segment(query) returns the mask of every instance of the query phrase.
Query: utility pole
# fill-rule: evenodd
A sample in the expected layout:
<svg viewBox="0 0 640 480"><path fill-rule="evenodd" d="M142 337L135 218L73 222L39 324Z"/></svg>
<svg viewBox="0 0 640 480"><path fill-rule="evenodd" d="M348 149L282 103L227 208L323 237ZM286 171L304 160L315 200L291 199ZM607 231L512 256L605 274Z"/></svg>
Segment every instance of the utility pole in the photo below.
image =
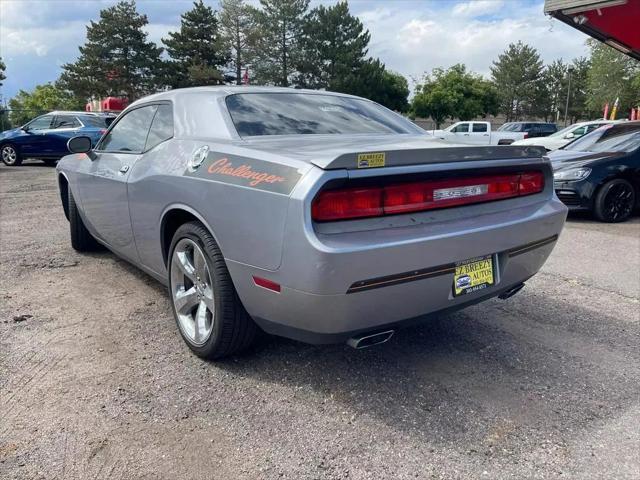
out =
<svg viewBox="0 0 640 480"><path fill-rule="evenodd" d="M564 120L564 125L566 128L567 124L567 119L569 103L570 96L571 80L571 73L572 75L574 69L570 66L567 71L568 73L568 85L566 103L565 107Z"/></svg>

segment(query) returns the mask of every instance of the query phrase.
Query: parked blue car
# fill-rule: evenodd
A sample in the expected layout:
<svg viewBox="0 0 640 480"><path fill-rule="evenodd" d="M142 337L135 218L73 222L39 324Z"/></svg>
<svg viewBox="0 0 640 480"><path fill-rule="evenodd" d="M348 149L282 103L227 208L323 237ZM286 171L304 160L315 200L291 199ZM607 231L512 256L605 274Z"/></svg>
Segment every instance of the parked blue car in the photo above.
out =
<svg viewBox="0 0 640 480"><path fill-rule="evenodd" d="M67 141L72 137L79 135L85 135L91 137L94 146L116 116L113 114L103 113L60 111L55 111L38 117L21 127L0 133L0 157L6 166L19 166L25 158L42 159L46 164L53 165L62 157L67 154Z"/></svg>

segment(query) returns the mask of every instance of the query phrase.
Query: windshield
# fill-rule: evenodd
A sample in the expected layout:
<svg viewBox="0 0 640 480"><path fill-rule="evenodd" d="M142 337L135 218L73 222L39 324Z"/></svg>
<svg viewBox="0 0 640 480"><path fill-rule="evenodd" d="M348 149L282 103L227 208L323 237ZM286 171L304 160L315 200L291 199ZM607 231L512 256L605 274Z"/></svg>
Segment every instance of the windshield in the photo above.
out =
<svg viewBox="0 0 640 480"><path fill-rule="evenodd" d="M248 136L323 134L424 134L425 132L413 123L377 104L364 100L334 95L295 93L248 93L231 95L226 98L226 105L238 134L243 137Z"/></svg>
<svg viewBox="0 0 640 480"><path fill-rule="evenodd" d="M610 125L604 126L584 136L564 147L564 150L588 152L630 152L640 147L640 124L637 123L629 125Z"/></svg>
<svg viewBox="0 0 640 480"><path fill-rule="evenodd" d="M573 124L569 126L550 135L548 136L551 137L560 137L571 131L575 129L580 125L578 124Z"/></svg>

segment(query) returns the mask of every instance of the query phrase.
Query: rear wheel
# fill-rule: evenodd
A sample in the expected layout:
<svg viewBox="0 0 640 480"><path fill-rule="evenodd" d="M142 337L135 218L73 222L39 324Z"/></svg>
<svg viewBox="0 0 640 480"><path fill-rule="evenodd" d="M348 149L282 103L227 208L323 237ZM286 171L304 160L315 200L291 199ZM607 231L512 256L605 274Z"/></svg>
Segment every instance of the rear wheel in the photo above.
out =
<svg viewBox="0 0 640 480"><path fill-rule="evenodd" d="M5 165L10 166L19 166L22 162L22 158L18 149L15 145L11 144L4 144L0 149L0 157Z"/></svg>
<svg viewBox="0 0 640 480"><path fill-rule="evenodd" d="M235 290L220 249L208 230L200 222L189 222L178 228L171 244L168 265L169 287L174 314L180 333L191 350L202 358L216 359L238 353L252 345L258 333L258 328L244 308Z"/></svg>
<svg viewBox="0 0 640 480"><path fill-rule="evenodd" d="M633 211L635 204L635 191L633 185L625 179L614 179L604 184L597 193L594 205L594 213L597 219L603 222L613 223L627 220Z"/></svg>
<svg viewBox="0 0 640 480"><path fill-rule="evenodd" d="M103 247L99 244L87 229L82 220L76 203L70 189L68 191L68 215L70 227L70 231L71 245L76 251L83 252L99 250Z"/></svg>

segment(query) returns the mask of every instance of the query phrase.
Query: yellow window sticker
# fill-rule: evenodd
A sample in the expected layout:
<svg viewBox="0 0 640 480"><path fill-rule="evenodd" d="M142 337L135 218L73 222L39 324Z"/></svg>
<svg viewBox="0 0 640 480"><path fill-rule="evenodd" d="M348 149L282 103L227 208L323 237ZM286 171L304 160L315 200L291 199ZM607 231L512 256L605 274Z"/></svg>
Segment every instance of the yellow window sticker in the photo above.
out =
<svg viewBox="0 0 640 480"><path fill-rule="evenodd" d="M378 152L376 153L366 153L358 154L357 159L357 168L364 168L385 167L385 152Z"/></svg>

